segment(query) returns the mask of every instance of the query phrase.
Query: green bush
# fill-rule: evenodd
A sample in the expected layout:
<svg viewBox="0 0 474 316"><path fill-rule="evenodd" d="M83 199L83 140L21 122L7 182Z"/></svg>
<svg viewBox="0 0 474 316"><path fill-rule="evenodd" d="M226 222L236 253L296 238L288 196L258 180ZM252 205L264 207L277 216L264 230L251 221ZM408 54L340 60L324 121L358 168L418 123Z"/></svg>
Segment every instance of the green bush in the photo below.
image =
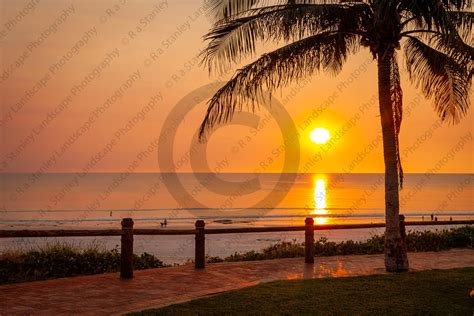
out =
<svg viewBox="0 0 474 316"><path fill-rule="evenodd" d="M454 228L448 230L420 231L409 231L406 238L408 251L412 252L431 251L437 251L455 248L472 248L474 245L474 226L462 226L464 227ZM384 235L375 235L364 241L354 241L350 240L337 243L328 240L327 238L323 237L316 241L314 245L316 256L330 256L341 255L364 254L376 254L383 253L384 247ZM240 253L235 253L225 258L215 257L208 257L207 261L211 263L216 262L223 262L246 261L300 257L304 256L304 243L298 243L294 240L290 242L281 242L268 247L259 252L253 250L248 252Z"/></svg>
<svg viewBox="0 0 474 316"><path fill-rule="evenodd" d="M296 243L296 240L291 242L283 242L275 244L263 249L260 253L254 250L248 252L242 253L235 253L225 258L215 257L207 257L206 259L208 263L224 262L250 261L283 258L288 258L299 257L304 256L304 248L302 244Z"/></svg>
<svg viewBox="0 0 474 316"><path fill-rule="evenodd" d="M407 245L409 251L436 251L460 247L468 247L472 248L474 245L474 226L465 226L458 228L449 230L435 231L412 232L407 235Z"/></svg>
<svg viewBox="0 0 474 316"><path fill-rule="evenodd" d="M66 243L55 244L47 245L43 247L24 251L8 252L4 254L0 257L0 284L48 279L82 275L87 275L111 272L116 272L120 270L120 254L117 247L111 250L106 250L102 249L96 245L92 245L83 249L77 247ZM139 269L156 268L165 266L162 262L154 256L147 253L139 255L134 255L134 268Z"/></svg>

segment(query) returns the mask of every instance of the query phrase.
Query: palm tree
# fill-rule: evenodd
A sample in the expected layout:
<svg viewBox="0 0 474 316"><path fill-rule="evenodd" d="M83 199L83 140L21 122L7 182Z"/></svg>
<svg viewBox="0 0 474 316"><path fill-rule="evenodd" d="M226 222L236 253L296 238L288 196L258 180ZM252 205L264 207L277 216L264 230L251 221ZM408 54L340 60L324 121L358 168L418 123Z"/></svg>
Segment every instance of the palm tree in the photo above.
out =
<svg viewBox="0 0 474 316"><path fill-rule="evenodd" d="M335 1L313 0L211 0L216 16L216 22L205 38L209 43L203 53L203 61L213 70L224 72L247 57L255 56L258 42L275 42L280 48L264 54L253 62L238 70L228 82L214 94L211 100L200 130L201 140L217 124L229 121L235 112L241 111L245 105L252 111L265 90L273 90L323 70L335 75L340 71L348 56L355 53L361 48L368 48L377 62L379 103L383 140L385 171L385 210L386 220L385 243L385 265L387 271L403 271L408 269L406 247L399 230L399 189L403 184L403 174L400 161L398 137L402 119L402 93L398 63L396 52L403 46L407 70L411 82L420 88L426 97L432 99L436 111L443 120L456 123L466 112L470 104L470 87L472 79L474 57L472 26L474 17L470 0L346 0Z"/></svg>

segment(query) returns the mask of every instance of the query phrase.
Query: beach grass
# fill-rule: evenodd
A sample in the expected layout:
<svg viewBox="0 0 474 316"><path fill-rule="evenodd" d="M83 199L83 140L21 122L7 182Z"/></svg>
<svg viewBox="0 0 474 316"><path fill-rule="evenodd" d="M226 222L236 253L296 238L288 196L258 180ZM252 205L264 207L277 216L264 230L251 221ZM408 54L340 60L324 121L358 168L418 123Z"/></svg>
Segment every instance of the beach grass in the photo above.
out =
<svg viewBox="0 0 474 316"><path fill-rule="evenodd" d="M474 305L470 293L474 278L474 267L446 270L436 270L372 276L281 281L277 281L215 295L211 297L174 305L158 309L153 309L131 314L132 315L472 315Z"/></svg>

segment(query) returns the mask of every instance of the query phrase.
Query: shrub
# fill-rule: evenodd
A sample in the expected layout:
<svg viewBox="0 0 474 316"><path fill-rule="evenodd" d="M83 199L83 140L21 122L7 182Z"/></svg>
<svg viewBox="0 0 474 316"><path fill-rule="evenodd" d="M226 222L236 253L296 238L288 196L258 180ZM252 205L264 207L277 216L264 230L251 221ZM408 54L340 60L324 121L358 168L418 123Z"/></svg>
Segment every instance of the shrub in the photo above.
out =
<svg viewBox="0 0 474 316"><path fill-rule="evenodd" d="M439 251L453 248L474 247L474 226L462 226L464 227L454 228L448 230L420 231L411 231L407 233L407 245L408 251L414 252L421 251ZM364 241L354 241L350 240L337 243L330 241L326 238L322 237L314 243L315 252L316 256L330 256L341 255L364 254L376 254L383 253L384 247L384 235L375 235ZM290 242L280 242L263 249L262 251L258 252L254 250L242 253L235 253L225 258L215 257L207 257L208 262L224 262L262 260L280 258L285 258L300 257L304 256L304 243L298 243L294 240Z"/></svg>
<svg viewBox="0 0 474 316"><path fill-rule="evenodd" d="M24 251L8 252L0 257L0 283L10 283L28 281L40 280L81 275L87 275L111 272L116 272L120 270L120 253L117 247L111 250L106 250L102 249L96 245L92 245L83 249L77 247L66 243L59 243L57 244L50 244L45 246ZM147 253L139 255L134 254L134 269L140 269L157 268L166 266L162 262L154 256Z"/></svg>

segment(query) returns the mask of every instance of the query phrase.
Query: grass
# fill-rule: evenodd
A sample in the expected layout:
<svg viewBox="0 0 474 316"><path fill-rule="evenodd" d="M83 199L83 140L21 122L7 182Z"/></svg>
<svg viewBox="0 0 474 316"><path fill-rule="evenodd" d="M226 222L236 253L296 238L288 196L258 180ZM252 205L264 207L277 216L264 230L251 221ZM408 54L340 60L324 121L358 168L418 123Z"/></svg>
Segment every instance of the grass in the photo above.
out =
<svg viewBox="0 0 474 316"><path fill-rule="evenodd" d="M470 288L474 286L474 268L467 268L447 270L441 270L361 277L317 279L305 280L279 281L263 284L235 291L228 292L207 298L174 305L158 309L142 311L131 315L302 315L445 315L473 315L474 310L473 299L469 297Z"/></svg>
<svg viewBox="0 0 474 316"><path fill-rule="evenodd" d="M111 250L103 249L100 245L93 243L83 248L67 243L53 243L24 250L8 251L0 256L0 284L22 282L83 275L97 274L111 272L116 272L120 270L120 254L117 247ZM156 268L165 266L162 262L154 256L147 253L139 255L134 255L134 268L139 269Z"/></svg>
<svg viewBox="0 0 474 316"><path fill-rule="evenodd" d="M474 226L464 226L450 229L421 231L409 231L406 238L408 251L413 252L434 251L438 251L456 248L473 248L474 244ZM384 245L384 239L383 235L375 235L364 241L354 241L350 240L337 243L329 241L328 239L323 237L316 241L314 245L316 256L353 255L351 254L376 254L383 253ZM219 262L250 261L283 258L304 257L304 243L291 242L280 242L265 248L260 251L250 251L242 253L235 253L225 258L215 257L207 257L208 263Z"/></svg>

